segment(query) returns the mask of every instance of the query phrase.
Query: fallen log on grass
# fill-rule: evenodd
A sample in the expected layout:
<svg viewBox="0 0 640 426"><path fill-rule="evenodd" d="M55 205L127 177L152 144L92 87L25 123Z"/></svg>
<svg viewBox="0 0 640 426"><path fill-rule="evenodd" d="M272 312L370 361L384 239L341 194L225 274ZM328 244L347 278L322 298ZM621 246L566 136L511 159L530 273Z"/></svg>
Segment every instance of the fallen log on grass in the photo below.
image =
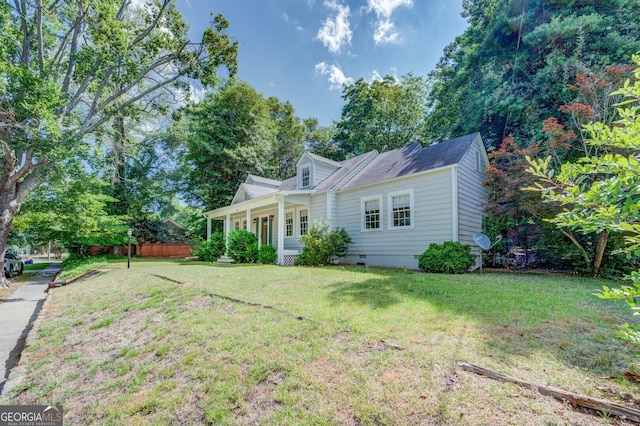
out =
<svg viewBox="0 0 640 426"><path fill-rule="evenodd" d="M490 378L498 381L517 384L517 385L537 390L540 394L550 396L560 400L570 402L574 408L581 407L592 409L602 413L614 415L640 424L640 410L624 406L617 403L574 393L550 386L539 385L513 377L485 368L464 362L457 362L458 366L467 371L486 376Z"/></svg>
<svg viewBox="0 0 640 426"><path fill-rule="evenodd" d="M271 309L285 314L291 316L296 319L301 320L305 320L313 322L320 323L320 321L295 313L273 306L257 302L252 302L228 296L213 292L211 292L209 296L220 298L234 302L251 306L261 307L267 309ZM176 284L184 285L185 283L172 278L156 274L149 274L151 275Z"/></svg>
<svg viewBox="0 0 640 426"><path fill-rule="evenodd" d="M267 309L271 309L285 314L299 320L305 320L313 322L320 323L318 320L285 310L274 306L261 303L257 302L252 302L228 296L213 292L211 292L209 296L220 298L234 302L251 306L261 307Z"/></svg>
<svg viewBox="0 0 640 426"><path fill-rule="evenodd" d="M393 349L400 350L405 350L406 348L393 342L383 339L381 339L380 342L389 347Z"/></svg>

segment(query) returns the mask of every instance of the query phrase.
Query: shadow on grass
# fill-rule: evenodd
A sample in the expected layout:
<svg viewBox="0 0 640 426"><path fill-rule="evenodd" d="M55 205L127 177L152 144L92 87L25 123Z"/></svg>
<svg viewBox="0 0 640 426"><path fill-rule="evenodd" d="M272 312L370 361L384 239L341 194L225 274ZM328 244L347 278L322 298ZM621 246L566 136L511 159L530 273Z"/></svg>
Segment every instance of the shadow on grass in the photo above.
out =
<svg viewBox="0 0 640 426"><path fill-rule="evenodd" d="M399 295L391 280L385 279L374 279L361 282L344 282L331 285L332 290L327 297L335 304L350 302L367 305L373 309L384 309L401 302Z"/></svg>
<svg viewBox="0 0 640 426"><path fill-rule="evenodd" d="M487 351L497 357L526 356L538 351L550 353L565 364L606 375L619 375L632 364L636 355L633 346L615 338L614 333L622 322L631 321L631 315L624 303L616 304L598 299L592 294L606 282L588 278L557 276L489 274L442 275L383 269L347 270L352 273L365 272L372 276L360 281L355 274L353 281L331 284L328 298L332 304L359 304L374 309L397 309L399 315L406 315L408 310L401 305L410 300L424 301L440 310L472 320L478 324L487 338L484 342Z"/></svg>

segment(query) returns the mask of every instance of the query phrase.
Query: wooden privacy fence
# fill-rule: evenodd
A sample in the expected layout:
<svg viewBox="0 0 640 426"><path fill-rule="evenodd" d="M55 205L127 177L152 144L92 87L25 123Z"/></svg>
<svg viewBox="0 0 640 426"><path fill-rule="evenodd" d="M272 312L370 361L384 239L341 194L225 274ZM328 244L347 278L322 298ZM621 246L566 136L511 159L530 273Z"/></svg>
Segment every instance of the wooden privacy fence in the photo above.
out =
<svg viewBox="0 0 640 426"><path fill-rule="evenodd" d="M142 257L186 257L191 255L191 249L188 244L174 243L144 243L139 246L140 250L138 254Z"/></svg>
<svg viewBox="0 0 640 426"><path fill-rule="evenodd" d="M140 245L131 245L131 256L168 258L169 257L187 257L191 255L191 248L188 244L178 243L144 243ZM106 253L116 255L127 255L127 246L117 247L107 246L103 247L99 246L92 246L90 249L90 254L95 255L101 253Z"/></svg>

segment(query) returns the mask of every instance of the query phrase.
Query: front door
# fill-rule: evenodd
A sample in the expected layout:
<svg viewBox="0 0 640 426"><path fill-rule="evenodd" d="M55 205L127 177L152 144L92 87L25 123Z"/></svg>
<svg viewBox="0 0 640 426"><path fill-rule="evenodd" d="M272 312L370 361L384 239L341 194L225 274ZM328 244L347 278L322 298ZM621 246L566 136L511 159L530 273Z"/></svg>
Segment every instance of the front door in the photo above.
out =
<svg viewBox="0 0 640 426"><path fill-rule="evenodd" d="M267 216L261 218L260 241L261 245L265 245L269 243L269 231L270 233L269 224L269 217Z"/></svg>

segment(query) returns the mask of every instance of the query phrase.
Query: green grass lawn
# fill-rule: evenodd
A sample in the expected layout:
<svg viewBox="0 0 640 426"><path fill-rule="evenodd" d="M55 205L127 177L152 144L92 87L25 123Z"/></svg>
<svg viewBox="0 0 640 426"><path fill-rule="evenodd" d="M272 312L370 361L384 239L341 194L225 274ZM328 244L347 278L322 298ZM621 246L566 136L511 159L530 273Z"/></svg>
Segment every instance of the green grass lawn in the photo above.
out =
<svg viewBox="0 0 640 426"><path fill-rule="evenodd" d="M38 271L46 269L47 267L53 263L54 262L36 262L38 263L25 264L24 266L24 270L25 272Z"/></svg>
<svg viewBox="0 0 640 426"><path fill-rule="evenodd" d="M620 322L632 320L627 306L599 300L591 294L608 282L578 277L508 274L433 275L410 271L363 268L315 268L263 266L218 267L194 262L135 261L128 271L123 263L109 263L109 272L53 290L34 329L38 339L25 350L22 365L28 370L23 383L1 402L13 404L64 404L66 424L409 424L611 424L607 417L585 413L536 392L462 371L455 362L470 362L526 380L638 407L638 384L624 377L625 371L639 372L637 348L612 337ZM214 293L278 308L250 305L211 295Z"/></svg>

